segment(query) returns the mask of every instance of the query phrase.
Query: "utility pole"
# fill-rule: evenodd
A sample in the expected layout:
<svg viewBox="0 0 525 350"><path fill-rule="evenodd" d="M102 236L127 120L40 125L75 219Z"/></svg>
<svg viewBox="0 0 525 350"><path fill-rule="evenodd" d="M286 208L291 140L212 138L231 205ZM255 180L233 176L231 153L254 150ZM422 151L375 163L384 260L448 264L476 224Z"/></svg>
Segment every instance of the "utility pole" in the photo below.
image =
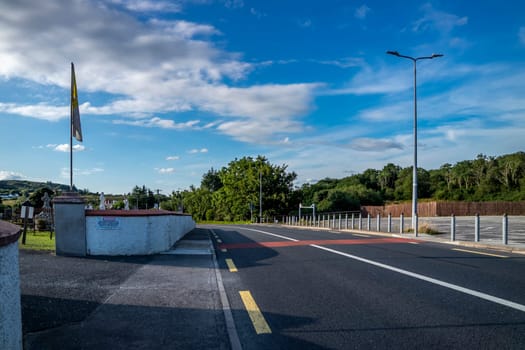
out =
<svg viewBox="0 0 525 350"><path fill-rule="evenodd" d="M259 183L260 187L259 196L259 222L262 223L262 170L260 170L259 173Z"/></svg>

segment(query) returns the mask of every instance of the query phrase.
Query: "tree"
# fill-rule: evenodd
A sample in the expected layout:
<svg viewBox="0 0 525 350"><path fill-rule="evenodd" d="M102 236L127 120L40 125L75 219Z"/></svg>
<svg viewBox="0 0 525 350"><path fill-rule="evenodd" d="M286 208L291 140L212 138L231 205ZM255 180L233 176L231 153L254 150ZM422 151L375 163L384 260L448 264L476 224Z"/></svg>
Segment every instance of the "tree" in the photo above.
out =
<svg viewBox="0 0 525 350"><path fill-rule="evenodd" d="M525 153L519 151L518 153L501 157L499 161L500 167L499 165L500 172L499 181L505 186L507 190L512 190L518 186L520 177L522 177L525 169Z"/></svg>
<svg viewBox="0 0 525 350"><path fill-rule="evenodd" d="M271 216L280 214L289 210L294 198L293 182L297 175L292 172L288 172L286 165L279 166L271 164L264 156L258 156L257 158L245 157L231 161L227 166L218 171L211 169L203 175L200 188L194 188L185 195L184 202L187 211L200 220L211 218L230 221L237 220L246 220L250 218L250 203L255 206L257 214L260 205L259 200L259 192L262 178L263 216Z"/></svg>
<svg viewBox="0 0 525 350"><path fill-rule="evenodd" d="M201 189L206 189L211 192L214 192L220 189L223 185L219 175L219 171L213 169L213 166L208 172L203 175L201 182Z"/></svg>
<svg viewBox="0 0 525 350"><path fill-rule="evenodd" d="M398 178L396 181L394 194L396 200L410 200L412 197L412 167L408 167L402 169L399 173Z"/></svg>
<svg viewBox="0 0 525 350"><path fill-rule="evenodd" d="M142 187L136 186L133 189L129 197L130 207L134 207L138 209L152 209L157 201L154 194L152 190L151 190L144 185Z"/></svg>
<svg viewBox="0 0 525 350"><path fill-rule="evenodd" d="M378 175L378 179L381 191L384 195L385 199L394 199L395 183L402 168L398 166L391 163L388 163L381 171Z"/></svg>
<svg viewBox="0 0 525 350"><path fill-rule="evenodd" d="M54 193L51 189L44 187L43 187L32 193L29 197L29 202L36 208L42 208L44 203L42 199L44 196L46 192L50 198L54 195Z"/></svg>
<svg viewBox="0 0 525 350"><path fill-rule="evenodd" d="M183 203L185 213L186 212L191 213L194 219L199 221L202 220L210 220L215 218L210 214L208 219L207 213L212 210L213 206L212 192L205 188L198 188L191 187L189 191L184 191L183 193L177 194L177 203L180 199L184 200L179 205ZM173 202L175 203L175 199Z"/></svg>
<svg viewBox="0 0 525 350"><path fill-rule="evenodd" d="M380 172L378 170L372 169L367 169L360 175L361 181L361 183L365 185L368 188L375 190L379 190L380 188L379 179L380 175L379 177Z"/></svg>

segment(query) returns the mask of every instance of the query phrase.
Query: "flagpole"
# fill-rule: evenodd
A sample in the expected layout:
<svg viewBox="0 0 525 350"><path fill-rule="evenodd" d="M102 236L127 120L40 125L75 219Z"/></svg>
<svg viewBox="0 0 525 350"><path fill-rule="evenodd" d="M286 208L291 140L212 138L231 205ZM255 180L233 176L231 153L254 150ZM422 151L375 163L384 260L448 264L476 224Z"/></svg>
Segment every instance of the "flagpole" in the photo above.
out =
<svg viewBox="0 0 525 350"><path fill-rule="evenodd" d="M70 146L69 151L70 149L70 191L73 192L73 90L71 90L70 114ZM71 62L71 89L73 89L74 69L73 62Z"/></svg>
<svg viewBox="0 0 525 350"><path fill-rule="evenodd" d="M80 118L78 100L78 95L76 83L76 79L74 69L74 65L71 61L71 97L70 120L70 190L73 191L73 137L75 137L79 143L83 141Z"/></svg>

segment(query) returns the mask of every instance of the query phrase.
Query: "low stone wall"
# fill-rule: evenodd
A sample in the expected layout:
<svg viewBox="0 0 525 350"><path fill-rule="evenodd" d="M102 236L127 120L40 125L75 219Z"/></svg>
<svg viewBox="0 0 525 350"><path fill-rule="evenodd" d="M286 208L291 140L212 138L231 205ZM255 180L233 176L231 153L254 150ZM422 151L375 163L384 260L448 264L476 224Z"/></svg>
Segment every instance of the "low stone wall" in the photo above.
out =
<svg viewBox="0 0 525 350"><path fill-rule="evenodd" d="M161 210L89 210L85 211L86 219L86 255L144 255L153 254L168 250L172 246L183 236L195 227L195 223L190 215Z"/></svg>
<svg viewBox="0 0 525 350"><path fill-rule="evenodd" d="M19 267L18 240L21 232L20 227L0 220L0 301L1 305L0 310L0 349L11 349L15 350L22 349L22 332L20 282Z"/></svg>

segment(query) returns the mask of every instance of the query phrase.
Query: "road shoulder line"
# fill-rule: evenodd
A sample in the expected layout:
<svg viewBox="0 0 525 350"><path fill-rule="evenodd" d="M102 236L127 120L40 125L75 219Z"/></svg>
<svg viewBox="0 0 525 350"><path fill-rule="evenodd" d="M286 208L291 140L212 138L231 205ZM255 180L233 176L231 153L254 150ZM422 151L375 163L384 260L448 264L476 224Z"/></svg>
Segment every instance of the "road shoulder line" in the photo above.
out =
<svg viewBox="0 0 525 350"><path fill-rule="evenodd" d="M525 305L517 303L481 292L473 290L453 284L436 279L416 273L405 270L371 260L363 258L318 245L310 245L310 246L349 258L356 260L382 268L418 279L457 291L466 294L473 296L495 303L515 309L519 311L525 312Z"/></svg>
<svg viewBox="0 0 525 350"><path fill-rule="evenodd" d="M515 309L519 311L525 312L525 305L521 304L497 297L481 292L473 290L450 283L419 274L381 263L354 255L342 252L329 248L314 244L310 244L309 246L329 252L382 268L434 284L476 297L511 308ZM289 237L278 235L260 230L251 229L251 230L275 236L279 236L285 239L298 241Z"/></svg>
<svg viewBox="0 0 525 350"><path fill-rule="evenodd" d="M226 323L226 326L231 347L232 350L242 350L242 348L235 324L233 318L232 312L224 286L218 264L216 255L214 248L212 254L217 283L218 287L223 311ZM211 229L208 230L214 234L216 233Z"/></svg>

